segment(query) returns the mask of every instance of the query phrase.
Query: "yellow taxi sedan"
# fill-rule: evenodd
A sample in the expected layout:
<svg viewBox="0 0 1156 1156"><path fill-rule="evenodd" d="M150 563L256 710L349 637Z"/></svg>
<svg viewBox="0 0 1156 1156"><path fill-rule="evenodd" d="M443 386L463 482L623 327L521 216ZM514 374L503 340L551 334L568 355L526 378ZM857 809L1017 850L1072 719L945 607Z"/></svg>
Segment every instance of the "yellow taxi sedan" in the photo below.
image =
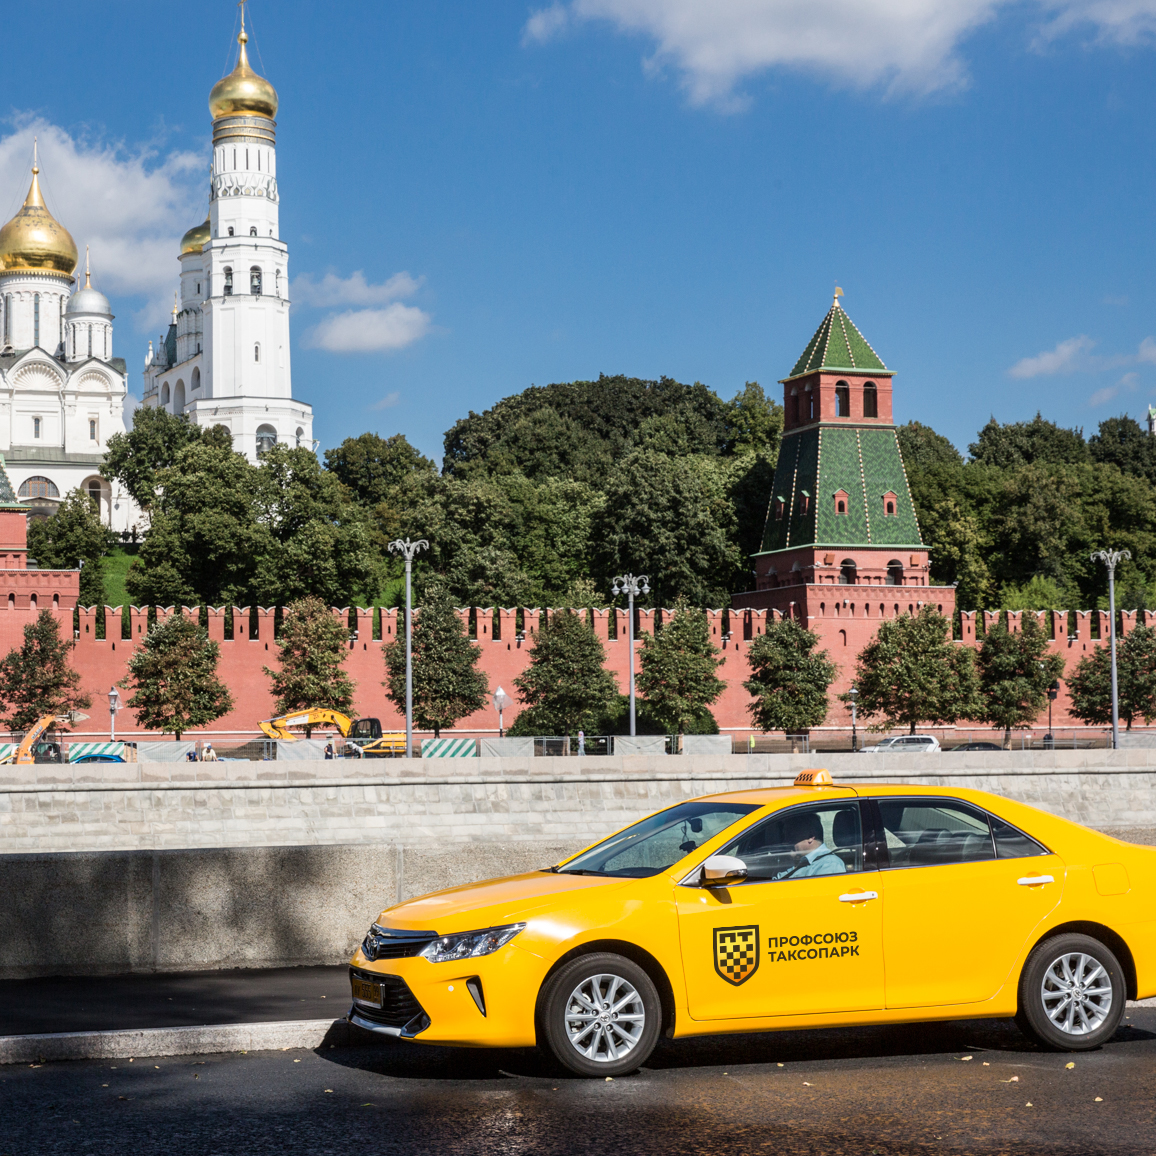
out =
<svg viewBox="0 0 1156 1156"><path fill-rule="evenodd" d="M809 771L789 787L727 793L688 801L658 812L549 869L434 893L384 910L351 961L352 1024L391 1036L436 1044L488 1047L543 1046L575 1074L607 1077L644 1064L660 1037L1015 1015L1022 1031L1047 1048L1093 1049L1114 1035L1128 999L1156 995L1156 849L1126 844L1023 804L978 791L894 785L852 788L833 784L827 771Z"/></svg>

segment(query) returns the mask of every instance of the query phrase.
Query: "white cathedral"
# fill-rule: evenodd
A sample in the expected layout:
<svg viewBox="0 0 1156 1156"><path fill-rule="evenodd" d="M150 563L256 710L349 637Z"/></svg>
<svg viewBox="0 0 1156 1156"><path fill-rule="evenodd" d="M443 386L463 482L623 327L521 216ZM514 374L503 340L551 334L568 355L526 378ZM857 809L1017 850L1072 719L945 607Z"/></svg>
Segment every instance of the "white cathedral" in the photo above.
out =
<svg viewBox="0 0 1156 1156"><path fill-rule="evenodd" d="M273 86L250 68L245 47L248 38L242 22L236 68L213 87L208 101L214 127L208 218L184 234L180 249L180 301L168 330L146 357L144 404L183 414L202 426L223 425L232 433L234 447L255 462L259 453L279 442L312 449L312 407L292 399L289 344L288 247L279 237L279 194L276 175L275 118L279 102Z"/></svg>
<svg viewBox="0 0 1156 1156"><path fill-rule="evenodd" d="M275 140L277 93L248 63L243 17L236 68L212 88L213 148L208 218L185 234L180 245L180 305L166 334L145 360L143 401L205 426L222 425L231 431L234 447L252 460L278 442L314 449L311 407L291 397L287 247L279 238ZM21 209L0 230L0 456L21 502L34 514L52 514L68 491L79 488L94 500L105 524L115 531L146 528L140 511L122 487L103 478L100 471L108 437L125 429L123 407L128 390L125 361L113 356L113 316L107 297L92 287L87 259L84 288L74 291L79 252L72 237L45 206L34 159L31 185Z"/></svg>

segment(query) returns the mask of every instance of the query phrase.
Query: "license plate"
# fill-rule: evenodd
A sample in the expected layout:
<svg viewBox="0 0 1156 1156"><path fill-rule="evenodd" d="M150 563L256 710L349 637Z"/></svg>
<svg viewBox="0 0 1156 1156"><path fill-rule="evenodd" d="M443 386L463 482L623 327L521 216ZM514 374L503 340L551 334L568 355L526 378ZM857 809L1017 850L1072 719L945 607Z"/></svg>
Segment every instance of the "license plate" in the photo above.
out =
<svg viewBox="0 0 1156 1156"><path fill-rule="evenodd" d="M382 1008L382 987L378 984L352 978L352 994L354 1001L378 1008Z"/></svg>

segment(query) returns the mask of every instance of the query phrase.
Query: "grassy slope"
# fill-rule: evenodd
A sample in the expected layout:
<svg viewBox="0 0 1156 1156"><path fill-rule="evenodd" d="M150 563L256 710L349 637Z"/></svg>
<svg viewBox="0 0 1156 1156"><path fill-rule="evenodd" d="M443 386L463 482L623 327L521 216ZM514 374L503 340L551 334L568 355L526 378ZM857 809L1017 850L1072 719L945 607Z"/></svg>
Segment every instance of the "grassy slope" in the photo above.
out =
<svg viewBox="0 0 1156 1156"><path fill-rule="evenodd" d="M125 579L129 566L136 554L138 548L131 546L129 547L116 547L104 558L104 583L106 604L114 607L129 604L131 601L125 589Z"/></svg>

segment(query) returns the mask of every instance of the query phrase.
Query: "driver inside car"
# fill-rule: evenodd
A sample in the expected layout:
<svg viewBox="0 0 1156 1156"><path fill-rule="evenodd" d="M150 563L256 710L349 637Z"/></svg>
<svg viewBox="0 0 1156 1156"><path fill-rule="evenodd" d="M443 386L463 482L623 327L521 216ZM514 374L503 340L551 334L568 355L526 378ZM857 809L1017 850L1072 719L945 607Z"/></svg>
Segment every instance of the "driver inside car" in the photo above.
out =
<svg viewBox="0 0 1156 1156"><path fill-rule="evenodd" d="M773 876L775 880L796 879L815 876L846 873L846 865L837 853L825 845L822 824L819 814L807 813L792 818L786 828L786 842L794 844L794 853L801 858L794 866Z"/></svg>

